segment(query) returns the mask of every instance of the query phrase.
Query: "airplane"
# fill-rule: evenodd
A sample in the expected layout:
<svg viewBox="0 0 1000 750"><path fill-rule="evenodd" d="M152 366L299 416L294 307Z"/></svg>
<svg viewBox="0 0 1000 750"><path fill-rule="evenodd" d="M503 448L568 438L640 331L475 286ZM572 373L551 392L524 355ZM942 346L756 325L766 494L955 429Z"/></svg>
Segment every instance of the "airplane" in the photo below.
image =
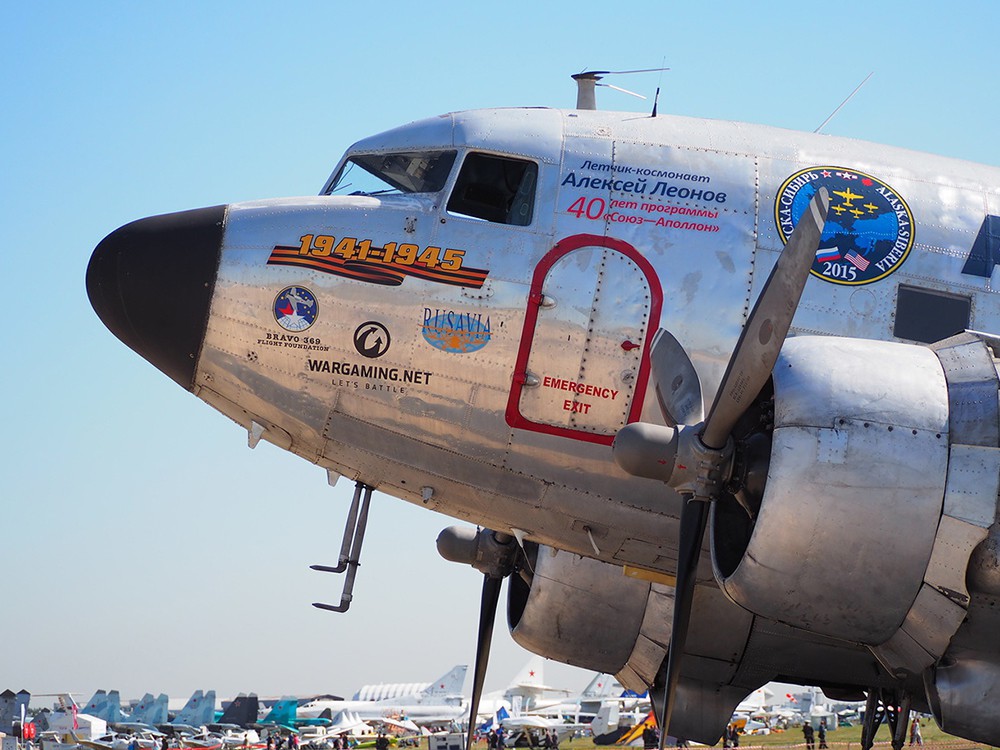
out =
<svg viewBox="0 0 1000 750"><path fill-rule="evenodd" d="M153 736L161 734L155 729L155 724L166 722L168 697L162 693L157 700L148 692L129 715L122 715L119 690L106 691L100 688L86 704L83 713L102 719L116 733L130 732L141 733L146 736ZM107 739L97 738L95 742L109 741Z"/></svg>
<svg viewBox="0 0 1000 750"><path fill-rule="evenodd" d="M275 702L266 716L256 723L256 727L279 726L296 734L300 727L314 726L328 726L332 723L330 717L308 716L298 717L298 699L293 697L285 697Z"/></svg>
<svg viewBox="0 0 1000 750"><path fill-rule="evenodd" d="M209 723L208 728L212 731L227 731L232 733L236 730L246 729L252 724L256 723L259 712L259 700L257 695L253 693L248 695L240 693L225 709L215 722Z"/></svg>
<svg viewBox="0 0 1000 750"><path fill-rule="evenodd" d="M117 732L133 730L147 732L156 732L154 727L160 706L162 705L162 722L166 721L167 696L161 694L159 701L155 701L151 694L147 693L130 714L122 714L120 694L117 690L106 691L99 688L79 712L100 719Z"/></svg>
<svg viewBox="0 0 1000 750"><path fill-rule="evenodd" d="M568 691L544 685L544 661L542 657L533 655L503 690L497 690L483 695L479 703L479 716L494 716L502 707L516 717L528 713L540 713L539 709L545 708L559 702L553 699L544 697L546 693L567 693Z"/></svg>
<svg viewBox="0 0 1000 750"><path fill-rule="evenodd" d="M159 730L180 733L196 734L201 732L202 727L206 727L214 722L216 717L215 712L216 693L213 689L206 692L198 689L190 697L183 708L168 723L158 725Z"/></svg>
<svg viewBox="0 0 1000 750"><path fill-rule="evenodd" d="M461 691L468 665L458 665L421 690L406 694L401 686L390 684L379 686L367 686L354 694L363 698L347 701L321 699L310 701L299 707L298 714L304 717L333 717L343 712L356 716L362 721L369 722L404 716L421 726L446 724L460 720L468 715L468 709ZM396 697L376 698L383 695Z"/></svg>
<svg viewBox="0 0 1000 750"><path fill-rule="evenodd" d="M116 724L116 727L122 727L127 728L132 726L151 727L168 723L168 696L162 692L154 699L151 693L146 693L132 709L128 716Z"/></svg>
<svg viewBox="0 0 1000 750"><path fill-rule="evenodd" d="M591 724L604 707L606 720L610 719L611 706L616 707L618 725L627 720L630 726L634 725L649 712L650 702L647 693L639 694L626 690L611 674L597 673L578 696L559 703L544 705L532 709L531 713L552 718L559 718L575 724Z"/></svg>
<svg viewBox="0 0 1000 750"><path fill-rule="evenodd" d="M463 686L468 667L464 665L457 665L433 682L423 683L380 683L362 686L352 697L352 701L376 701L407 696L420 696L427 698L434 696L442 697L460 694ZM301 709L306 709L310 704L306 703Z"/></svg>
<svg viewBox="0 0 1000 750"><path fill-rule="evenodd" d="M0 695L0 732L12 735L15 722L19 722L23 725L30 700L30 693L23 689L16 693L9 689L5 689Z"/></svg>
<svg viewBox="0 0 1000 750"><path fill-rule="evenodd" d="M56 710L50 711L44 710L37 715L35 720L41 730L63 738L68 738L72 732L74 737L78 737L89 740L108 734L108 724L105 720L82 711L70 693L57 693L53 694L35 694L40 695L51 695L56 698Z"/></svg>
<svg viewBox="0 0 1000 750"><path fill-rule="evenodd" d="M322 730L327 736L335 736L341 734L364 735L370 735L374 734L374 729L371 725L364 721L354 712L344 710L334 715L330 726Z"/></svg>
<svg viewBox="0 0 1000 750"><path fill-rule="evenodd" d="M87 703L83 709L84 713L103 719L110 725L122 719L119 691L115 690L108 692L99 688Z"/></svg>
<svg viewBox="0 0 1000 750"><path fill-rule="evenodd" d="M1000 745L1000 654L991 635L1000 623L1000 531L995 524L1000 471L996 366L1000 320L992 278L1000 253L1000 169L841 137L734 122L594 110L593 88L608 71L587 71L576 109L519 108L466 111L423 119L359 141L347 150L318 195L236 203L140 219L111 232L90 256L86 284L92 307L113 334L182 387L243 427L251 448L263 439L356 483L354 508L377 490L472 524L443 530L437 545L444 558L475 567L484 580L470 712L476 716L502 582L508 578L507 617L514 640L535 654L615 676L627 689L651 692L665 734L714 744L744 696L771 680L820 686L831 699L868 701L862 746L869 749L883 717L900 748L911 709L931 714L945 732ZM339 571L349 573L337 612L347 610L362 545L348 522ZM830 210L830 195L839 190L878 208L862 217Z"/></svg>

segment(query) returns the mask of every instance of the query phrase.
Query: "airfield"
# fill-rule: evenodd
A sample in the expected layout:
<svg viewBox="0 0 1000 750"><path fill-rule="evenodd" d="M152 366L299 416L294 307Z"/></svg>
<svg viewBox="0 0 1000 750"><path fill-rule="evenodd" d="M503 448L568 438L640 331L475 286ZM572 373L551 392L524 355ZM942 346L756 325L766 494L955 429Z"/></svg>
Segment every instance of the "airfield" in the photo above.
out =
<svg viewBox="0 0 1000 750"><path fill-rule="evenodd" d="M365 685L349 701L334 695L263 697L251 694L217 702L214 691L197 691L176 711L179 701L170 702L166 695L122 702L117 692L100 690L85 704L68 694L29 697L9 690L0 693L0 727L4 750L235 750L239 748L266 750L340 750L375 747L387 741L392 747L422 747L431 750L460 750L465 747L468 701L459 691L467 669L461 664L433 683ZM502 726L507 746L572 750L599 747L643 747L642 729L654 723L647 697L625 692L611 676L598 674L579 694L543 685L539 663L531 662L504 691L487 697L489 717L480 712L474 735L474 747L494 747L488 736ZM732 715L739 742L717 742L717 746L751 748L809 748L804 739L803 724L828 727L825 744L817 740L819 749L858 750L861 746L861 705L826 702L817 691L780 695L775 688L758 690ZM927 716L920 720L923 746L933 750L986 747L945 733ZM875 746L892 747L889 727L883 723L875 737Z"/></svg>

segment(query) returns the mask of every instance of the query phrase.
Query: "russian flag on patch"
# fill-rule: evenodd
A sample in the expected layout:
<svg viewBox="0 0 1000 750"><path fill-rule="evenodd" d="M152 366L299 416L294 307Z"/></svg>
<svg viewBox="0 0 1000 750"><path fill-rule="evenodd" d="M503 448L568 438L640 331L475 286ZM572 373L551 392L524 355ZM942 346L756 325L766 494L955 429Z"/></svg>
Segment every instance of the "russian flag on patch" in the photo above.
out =
<svg viewBox="0 0 1000 750"><path fill-rule="evenodd" d="M830 262L840 260L841 256L839 250L835 247L833 248L817 250L816 259L819 262Z"/></svg>

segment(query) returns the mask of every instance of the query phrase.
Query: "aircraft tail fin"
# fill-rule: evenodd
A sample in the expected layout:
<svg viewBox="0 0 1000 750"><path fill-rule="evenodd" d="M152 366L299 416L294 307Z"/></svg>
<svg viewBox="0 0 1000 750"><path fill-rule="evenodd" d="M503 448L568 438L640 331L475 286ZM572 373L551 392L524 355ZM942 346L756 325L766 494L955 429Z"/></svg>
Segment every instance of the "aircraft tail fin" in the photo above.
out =
<svg viewBox="0 0 1000 750"><path fill-rule="evenodd" d="M526 688L544 688L543 678L544 660L541 656L536 656L531 657L522 669L517 673L508 687L509 690L514 691L518 689L523 690Z"/></svg>
<svg viewBox="0 0 1000 750"><path fill-rule="evenodd" d="M81 712L80 708L73 697L70 693L60 693L55 696L62 711L75 715Z"/></svg>
<svg viewBox="0 0 1000 750"><path fill-rule="evenodd" d="M216 721L216 712L215 708L216 702L216 690L208 690L205 694L197 717L198 719L196 726L208 725Z"/></svg>
<svg viewBox="0 0 1000 750"><path fill-rule="evenodd" d="M18 713L15 709L15 703L16 695L9 689L5 689L0 695L0 732L7 734L12 734L15 717Z"/></svg>
<svg viewBox="0 0 1000 750"><path fill-rule="evenodd" d="M110 723L117 723L122 721L121 702L119 690L112 690L107 693L107 715L103 718Z"/></svg>
<svg viewBox="0 0 1000 750"><path fill-rule="evenodd" d="M245 728L257 721L259 708L258 696L252 693L248 695L240 693L227 707L220 718L218 723L238 725Z"/></svg>
<svg viewBox="0 0 1000 750"><path fill-rule="evenodd" d="M286 697L277 701L272 707L261 723L268 724L276 724L289 727L293 726L297 716L297 709L298 703L296 698Z"/></svg>
<svg viewBox="0 0 1000 750"><path fill-rule="evenodd" d="M103 720L109 723L119 723L122 719L119 691L115 690L107 692L101 689L96 691L93 697L83 707L80 712Z"/></svg>
<svg viewBox="0 0 1000 750"><path fill-rule="evenodd" d="M423 692L423 696L444 696L461 694L462 689L468 668L468 665L457 665L430 684Z"/></svg>
<svg viewBox="0 0 1000 750"><path fill-rule="evenodd" d="M171 723L193 726L199 726L197 719L201 714L201 707L205 697L203 691L199 689L194 692L180 712L175 716Z"/></svg>
<svg viewBox="0 0 1000 750"><path fill-rule="evenodd" d="M85 705L83 712L87 714L100 718L105 718L104 714L108 703L108 697L105 689L98 689L95 693Z"/></svg>
<svg viewBox="0 0 1000 750"><path fill-rule="evenodd" d="M620 711L618 700L610 700L602 703L601 707L592 722L591 727L592 733L595 738L600 736L607 735L618 729L619 725Z"/></svg>
<svg viewBox="0 0 1000 750"><path fill-rule="evenodd" d="M581 696L585 698L603 698L609 696L612 692L616 683L615 677L607 673L598 673L582 691Z"/></svg>
<svg viewBox="0 0 1000 750"><path fill-rule="evenodd" d="M128 717L128 721L136 723L147 723L149 724L166 723L162 721L153 721L151 717L154 707L154 699L151 693L146 693L134 707Z"/></svg>
<svg viewBox="0 0 1000 750"><path fill-rule="evenodd" d="M164 693L160 693L155 700L149 714L150 718L148 723L155 725L167 723L169 714L168 708L169 704L169 697Z"/></svg>

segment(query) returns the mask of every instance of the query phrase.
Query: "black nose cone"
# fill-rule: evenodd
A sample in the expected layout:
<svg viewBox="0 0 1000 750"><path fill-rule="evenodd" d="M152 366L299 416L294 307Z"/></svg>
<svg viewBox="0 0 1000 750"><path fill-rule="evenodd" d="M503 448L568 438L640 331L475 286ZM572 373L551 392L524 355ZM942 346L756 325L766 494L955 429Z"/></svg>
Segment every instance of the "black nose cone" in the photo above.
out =
<svg viewBox="0 0 1000 750"><path fill-rule="evenodd" d="M119 339L186 389L192 390L198 357L204 337L219 263L226 207L219 206L142 219L126 225L109 234L96 248L89 263L86 280L88 295L94 309L103 322Z"/></svg>

